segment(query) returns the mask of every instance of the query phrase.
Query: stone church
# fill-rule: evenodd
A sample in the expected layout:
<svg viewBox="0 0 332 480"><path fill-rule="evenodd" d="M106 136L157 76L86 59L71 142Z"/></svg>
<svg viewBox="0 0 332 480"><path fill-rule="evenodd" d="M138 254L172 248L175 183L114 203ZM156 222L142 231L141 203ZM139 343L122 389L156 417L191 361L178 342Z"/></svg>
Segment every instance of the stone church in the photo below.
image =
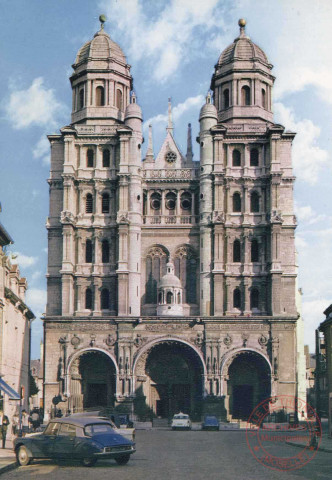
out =
<svg viewBox="0 0 332 480"><path fill-rule="evenodd" d="M47 223L49 252L47 313L44 318L45 348L45 412L50 413L53 399L61 400L57 407L73 412L95 407L106 407L128 411L138 420L154 417L168 418L180 410L197 419L206 411L228 420L247 418L255 405L270 395L297 395L297 351L296 262L294 240L296 224L293 207L293 175L290 149L295 135L274 122L272 108L273 68L264 52L245 34L245 20L239 20L240 35L221 54L215 66L209 93L199 115L200 162L193 161L191 129L189 124L187 152L181 152L175 142L170 102L165 140L158 154L154 153L151 126L149 130L147 154L142 158L142 112L133 89L133 78L125 54L104 30L104 26L78 51L70 79L72 90L72 114L70 124L48 138L51 144L50 211Z"/></svg>

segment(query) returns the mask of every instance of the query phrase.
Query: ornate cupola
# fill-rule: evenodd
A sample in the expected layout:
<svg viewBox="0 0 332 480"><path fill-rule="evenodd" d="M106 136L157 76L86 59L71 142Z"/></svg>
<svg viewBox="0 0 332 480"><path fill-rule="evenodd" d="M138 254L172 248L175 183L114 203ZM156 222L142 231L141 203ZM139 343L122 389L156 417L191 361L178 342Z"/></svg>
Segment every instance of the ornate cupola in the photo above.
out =
<svg viewBox="0 0 332 480"><path fill-rule="evenodd" d="M245 32L246 20L240 19L238 23L240 27L240 35L221 54L215 67L215 71L212 77L211 84L211 88L213 92L214 102L218 112L218 118L219 122L243 123L244 119L260 122L261 121L273 123L272 102L272 89L275 78L271 73L273 67L269 62L267 57L261 48L251 41Z"/></svg>
<svg viewBox="0 0 332 480"><path fill-rule="evenodd" d="M123 121L126 108L130 102L130 93L133 83L129 65L123 52L118 44L113 41L104 29L105 15L100 15L101 27L91 40L84 44L78 52L75 62L72 66L74 72L70 78L73 91L72 114L72 123L96 123L97 118L100 124L104 124L107 117L107 125L111 119Z"/></svg>
<svg viewBox="0 0 332 480"><path fill-rule="evenodd" d="M158 297L157 316L183 316L182 293L182 285L180 280L174 273L174 266L171 260L166 265L167 272L161 279L158 286Z"/></svg>

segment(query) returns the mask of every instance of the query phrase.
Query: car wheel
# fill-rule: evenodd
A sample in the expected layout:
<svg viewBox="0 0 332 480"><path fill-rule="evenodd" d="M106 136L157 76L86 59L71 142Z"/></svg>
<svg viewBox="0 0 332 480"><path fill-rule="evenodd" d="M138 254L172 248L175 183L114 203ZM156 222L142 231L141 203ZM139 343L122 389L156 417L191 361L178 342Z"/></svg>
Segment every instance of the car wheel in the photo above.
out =
<svg viewBox="0 0 332 480"><path fill-rule="evenodd" d="M92 457L83 457L85 458L81 459L81 464L86 467L91 467L95 465L97 461L97 459Z"/></svg>
<svg viewBox="0 0 332 480"><path fill-rule="evenodd" d="M123 465L127 464L130 458L130 455L120 455L122 456L115 457L115 461L116 461L118 465Z"/></svg>
<svg viewBox="0 0 332 480"><path fill-rule="evenodd" d="M28 450L25 446L20 446L17 451L16 454L17 461L20 466L27 466L32 460L32 459L29 455L30 452Z"/></svg>

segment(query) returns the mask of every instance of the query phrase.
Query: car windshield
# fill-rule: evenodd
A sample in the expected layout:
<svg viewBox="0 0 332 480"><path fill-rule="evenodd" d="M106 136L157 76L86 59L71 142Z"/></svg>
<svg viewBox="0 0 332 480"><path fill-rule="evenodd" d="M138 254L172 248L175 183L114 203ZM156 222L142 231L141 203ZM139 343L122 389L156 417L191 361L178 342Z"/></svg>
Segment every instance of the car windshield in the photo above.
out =
<svg viewBox="0 0 332 480"><path fill-rule="evenodd" d="M207 422L217 422L217 421L216 417L212 417L214 416L210 417L206 417L205 420Z"/></svg>
<svg viewBox="0 0 332 480"><path fill-rule="evenodd" d="M188 419L188 415L176 415L175 414L174 419Z"/></svg>
<svg viewBox="0 0 332 480"><path fill-rule="evenodd" d="M90 424L85 427L84 430L85 435L90 437L94 435L101 434L107 434L114 433L113 429L111 425L107 423L104 424L98 423L94 424Z"/></svg>

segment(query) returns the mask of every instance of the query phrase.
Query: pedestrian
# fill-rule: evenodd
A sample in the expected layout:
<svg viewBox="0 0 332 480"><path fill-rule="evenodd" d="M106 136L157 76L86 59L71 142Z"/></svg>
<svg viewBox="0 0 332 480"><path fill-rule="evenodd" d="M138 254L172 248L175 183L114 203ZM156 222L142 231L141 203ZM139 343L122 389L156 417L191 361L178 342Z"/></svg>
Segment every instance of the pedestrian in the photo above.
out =
<svg viewBox="0 0 332 480"><path fill-rule="evenodd" d="M40 419L39 414L37 410L38 409L33 409L31 416L31 421L34 433L36 430L40 425Z"/></svg>
<svg viewBox="0 0 332 480"><path fill-rule="evenodd" d="M1 418L0 423L1 421L1 428L2 442L2 446L3 450L5 448L6 438L8 426L10 424L9 420L7 416L3 414L3 411L0 416Z"/></svg>
<svg viewBox="0 0 332 480"><path fill-rule="evenodd" d="M15 413L12 418L12 433L15 437L17 435L19 428L19 415L16 413Z"/></svg>
<svg viewBox="0 0 332 480"><path fill-rule="evenodd" d="M28 432L29 434L29 417L25 409L23 409L22 412L22 434L23 438Z"/></svg>

